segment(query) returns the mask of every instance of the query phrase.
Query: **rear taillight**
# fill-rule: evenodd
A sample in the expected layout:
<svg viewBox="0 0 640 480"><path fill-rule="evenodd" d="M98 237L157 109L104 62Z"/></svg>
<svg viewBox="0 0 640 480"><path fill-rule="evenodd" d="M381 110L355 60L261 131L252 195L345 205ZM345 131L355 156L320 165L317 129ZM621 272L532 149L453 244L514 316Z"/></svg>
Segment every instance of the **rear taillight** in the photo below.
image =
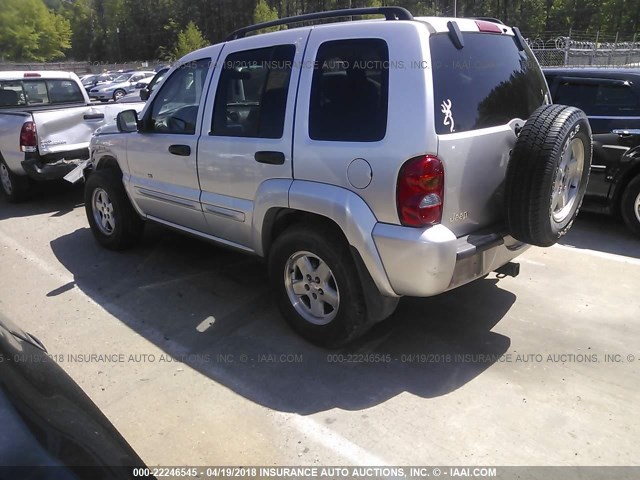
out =
<svg viewBox="0 0 640 480"><path fill-rule="evenodd" d="M29 121L23 124L20 134L20 148L22 152L37 152L37 134L35 122Z"/></svg>
<svg viewBox="0 0 640 480"><path fill-rule="evenodd" d="M444 169L442 163L437 157L430 155L410 159L402 166L398 177L396 197L398 213L401 223L406 226L419 227L438 224L441 220L444 197Z"/></svg>

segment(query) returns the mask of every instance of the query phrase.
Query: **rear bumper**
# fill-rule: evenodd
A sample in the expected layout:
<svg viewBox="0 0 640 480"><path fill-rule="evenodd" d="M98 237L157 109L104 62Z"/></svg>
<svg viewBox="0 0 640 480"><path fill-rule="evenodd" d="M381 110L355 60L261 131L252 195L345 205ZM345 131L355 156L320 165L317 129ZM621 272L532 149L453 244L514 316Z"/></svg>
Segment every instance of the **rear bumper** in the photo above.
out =
<svg viewBox="0 0 640 480"><path fill-rule="evenodd" d="M446 227L439 225L424 230L407 227L378 223L373 230L373 238L391 285L396 294L401 295L424 297L438 294L478 279L507 263L524 252L530 246L517 241L505 233L474 234L458 238Z"/></svg>
<svg viewBox="0 0 640 480"><path fill-rule="evenodd" d="M20 164L29 177L36 181L47 181L61 179L70 172L80 163L89 157L89 153L88 148L76 151L50 156L44 158L37 155L27 155L24 161Z"/></svg>

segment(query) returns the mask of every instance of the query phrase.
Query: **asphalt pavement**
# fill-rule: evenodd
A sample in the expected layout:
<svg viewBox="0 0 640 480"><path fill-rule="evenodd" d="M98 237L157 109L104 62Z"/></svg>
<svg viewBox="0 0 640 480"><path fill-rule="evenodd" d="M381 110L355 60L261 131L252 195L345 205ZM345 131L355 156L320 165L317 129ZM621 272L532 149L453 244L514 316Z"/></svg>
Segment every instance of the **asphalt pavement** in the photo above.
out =
<svg viewBox="0 0 640 480"><path fill-rule="evenodd" d="M520 258L521 274L516 278L490 277L439 296L425 299L403 298L396 313L355 344L334 352L313 347L295 335L280 318L268 286L263 262L150 224L142 244L127 252L117 253L100 248L93 239L85 217L81 187L57 186L44 189L29 201L13 206L0 199L0 312L39 338L65 370L75 379L149 465L639 465L636 446L640 438L640 408L637 401L640 346L640 239L632 237L616 219L582 214L563 242L549 249L533 248Z"/></svg>

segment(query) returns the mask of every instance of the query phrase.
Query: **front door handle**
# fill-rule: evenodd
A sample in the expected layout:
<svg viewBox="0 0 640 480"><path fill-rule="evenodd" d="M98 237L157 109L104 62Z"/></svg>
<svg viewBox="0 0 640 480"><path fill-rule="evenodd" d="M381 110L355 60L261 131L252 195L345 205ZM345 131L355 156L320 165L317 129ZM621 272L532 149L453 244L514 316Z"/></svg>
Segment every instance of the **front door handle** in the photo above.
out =
<svg viewBox="0 0 640 480"><path fill-rule="evenodd" d="M266 164L275 165L282 165L285 161L285 157L284 153L275 151L260 151L256 152L254 157L257 162Z"/></svg>
<svg viewBox="0 0 640 480"><path fill-rule="evenodd" d="M187 145L171 145L168 149L169 152L174 155L181 156L187 156L191 155L191 147Z"/></svg>

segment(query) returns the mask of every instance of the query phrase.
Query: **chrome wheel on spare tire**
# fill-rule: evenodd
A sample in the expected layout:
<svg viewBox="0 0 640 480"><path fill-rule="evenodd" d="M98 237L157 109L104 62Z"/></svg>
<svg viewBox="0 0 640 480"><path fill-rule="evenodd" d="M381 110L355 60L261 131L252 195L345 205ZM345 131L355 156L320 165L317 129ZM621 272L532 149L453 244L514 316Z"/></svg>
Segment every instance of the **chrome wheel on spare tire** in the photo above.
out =
<svg viewBox="0 0 640 480"><path fill-rule="evenodd" d="M545 247L551 246L567 233L580 208L587 185L592 156L591 130L585 113L576 108L559 105L545 105L538 108L524 125L513 148L507 170L505 185L505 219L509 233L516 239L529 244Z"/></svg>
<svg viewBox="0 0 640 480"><path fill-rule="evenodd" d="M113 205L106 191L101 188L96 188L93 192L92 206L94 219L99 230L105 235L112 235L115 229L115 220L113 212Z"/></svg>
<svg viewBox="0 0 640 480"><path fill-rule="evenodd" d="M326 325L337 315L340 302L340 293L333 273L327 264L319 257L309 252L299 251L290 256L284 268L284 282L287 293L293 307L301 316L312 324L321 325Z"/></svg>
<svg viewBox="0 0 640 480"><path fill-rule="evenodd" d="M580 139L574 138L566 149L557 172L553 188L551 207L554 220L558 223L563 222L573 211L575 202L579 200L579 193L583 175L584 165L584 144Z"/></svg>

